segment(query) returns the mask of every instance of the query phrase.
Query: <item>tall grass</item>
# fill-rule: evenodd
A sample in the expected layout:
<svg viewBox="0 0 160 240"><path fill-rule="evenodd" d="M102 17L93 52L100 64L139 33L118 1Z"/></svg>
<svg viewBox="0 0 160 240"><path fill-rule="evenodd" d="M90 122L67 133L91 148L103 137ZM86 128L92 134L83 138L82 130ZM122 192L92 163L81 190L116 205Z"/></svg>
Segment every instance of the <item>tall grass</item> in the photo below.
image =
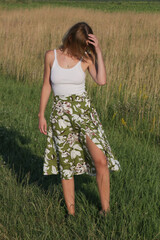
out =
<svg viewBox="0 0 160 240"><path fill-rule="evenodd" d="M98 211L101 206L95 177L90 177L86 175L75 176L75 190L76 218L67 220L65 217L66 210L62 187L59 176L52 175L48 176L42 176L43 157L46 141L46 137L39 132L38 125L38 108L40 93L40 86L36 84L32 84L19 82L15 82L13 78L4 77L0 76L0 87L1 91L0 98L0 123L1 121L0 133L0 240L7 240L71 240L156 240L160 239L160 193L159 184L160 180L159 167L160 152L158 146L142 140L127 133L119 126L115 127L110 123L106 124L105 119L101 120L113 151L121 163L122 171L118 172L110 172L111 192L110 204L111 210L111 214L105 219L98 217ZM46 111L46 119L48 124L52 101L50 97ZM100 103L105 114L105 109L100 98L97 101L96 108Z"/></svg>
<svg viewBox="0 0 160 240"><path fill-rule="evenodd" d="M119 0L114 1L110 0L64 0L66 1L60 0L59 1L53 0L4 0L0 0L0 6L4 8L10 9L22 7L25 8L32 8L44 6L49 5L53 7L57 7L66 6L90 9L94 9L99 10L106 12L115 12L120 11L124 12L124 11L145 12L159 12L160 10L160 5L159 1L155 0L126 0L121 1Z"/></svg>
<svg viewBox="0 0 160 240"><path fill-rule="evenodd" d="M1 68L5 73L16 77L17 81L26 81L30 83L36 82L42 84L43 73L44 69L44 55L47 50L57 48L61 42L64 32L73 24L79 21L85 21L90 24L99 40L100 45L102 49L107 72L107 83L104 87L99 87L87 76L86 83L88 90L94 101L101 96L101 101L105 108L100 110L101 116L107 121L112 121L116 124L122 124L126 130L136 134L144 133L148 136L158 136L160 132L160 97L159 93L160 89L160 80L159 82L160 70L159 66L160 60L160 43L159 39L160 25L160 15L156 13L135 13L131 12L115 13L106 13L92 10L69 8L55 8L45 7L38 9L25 9L8 11L6 10L0 10L0 37L1 41L0 48L1 55L0 62Z"/></svg>
<svg viewBox="0 0 160 240"><path fill-rule="evenodd" d="M1 91L0 100L0 181L0 239L6 240L67 239L82 239L95 240L99 239L126 240L158 240L160 236L160 220L159 161L160 157L159 146L147 140L153 135L158 141L159 129L159 88L159 23L160 18L159 14L117 13L101 13L96 11L67 8L60 8L52 9L47 7L42 9L25 9L8 11L0 10L0 50L1 54L0 65L3 73L0 77L0 87ZM42 176L43 153L47 138L38 131L38 112L44 65L44 55L47 50L57 48L64 33L71 24L82 20L87 21L93 28L102 48L107 72L107 85L98 87L87 74L86 86L99 114L107 136L115 155L121 163L122 171L110 173L111 185L111 214L105 219L101 219L97 214L100 207L100 201L96 184L96 179L86 176L75 176L76 200L76 219L65 220L65 205L62 193L62 188L59 177L53 176ZM46 110L46 119L48 124L52 101L50 97ZM137 132L145 138L141 139L136 137Z"/></svg>

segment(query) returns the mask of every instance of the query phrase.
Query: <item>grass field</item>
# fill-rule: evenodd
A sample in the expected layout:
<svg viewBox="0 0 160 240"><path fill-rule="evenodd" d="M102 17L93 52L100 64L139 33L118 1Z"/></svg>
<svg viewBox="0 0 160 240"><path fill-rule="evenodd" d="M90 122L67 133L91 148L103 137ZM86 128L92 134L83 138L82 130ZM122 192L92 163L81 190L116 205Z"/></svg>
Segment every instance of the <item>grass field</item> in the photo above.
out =
<svg viewBox="0 0 160 240"><path fill-rule="evenodd" d="M0 50L1 54L0 65L4 73L16 77L17 81L42 83L43 73L44 55L47 50L57 48L60 43L64 33L73 23L80 21L86 21L91 25L103 51L104 60L106 65L107 77L107 83L105 87L102 87L97 90L95 83L87 76L87 80L91 83L89 90L95 92L95 97L94 101L101 96L104 107L101 111L102 118L104 117L106 121L113 120L116 125L124 124L128 130L137 135L144 134L144 128L148 138L151 137L156 141L160 133L160 80L159 82L160 70L159 66L160 60L160 41L159 37L160 27L160 15L157 13L137 13L131 12L119 13L106 13L92 10L69 8L53 8L46 7L38 9L26 9L7 11L9 10L0 10L1 19L0 24L0 37L1 41Z"/></svg>
<svg viewBox="0 0 160 240"><path fill-rule="evenodd" d="M159 146L155 144L151 144L147 140L134 137L125 131L122 126L116 127L111 123L102 122L109 141L115 154L121 162L122 172L110 172L111 182L111 213L106 220L98 218L98 209L100 209L100 203L97 190L95 177L90 177L86 175L75 176L76 196L76 210L77 216L75 220L65 220L64 216L66 212L65 204L63 198L61 183L58 176L42 176L43 153L46 141L46 137L39 132L37 115L39 108L40 88L36 84L32 84L17 82L12 78L1 77L0 82L1 95L0 100L1 123L0 132L1 143L0 148L1 159L0 178L0 239L6 240L55 239L86 239L141 240L158 240L160 237L160 205L159 200L160 196L159 185L160 180L159 169L159 163L160 155ZM48 123L53 98L51 96L46 111L46 118ZM96 106L98 114L102 103L99 97Z"/></svg>
<svg viewBox="0 0 160 240"><path fill-rule="evenodd" d="M159 13L118 12L114 13L68 7L51 7L33 8L33 5L26 4L26 8L19 3L14 3L8 6L0 3L0 50L1 54L0 63L0 163L0 240L41 240L78 239L95 240L100 239L111 240L160 240L160 192L159 187L160 177L159 170L160 149L160 83L159 79L160 73L159 65L160 61L160 17ZM38 113L43 74L44 55L47 50L57 48L65 31L74 23L83 20L87 22L93 27L94 32L98 37L103 52L107 73L107 83L104 87L96 85L87 74L86 88L96 108L113 151L122 166L122 172L110 172L111 186L111 213L105 220L97 216L100 203L95 177L90 177L86 175L75 176L76 198L76 210L77 216L75 220L64 218L66 210L59 176L42 176L43 157L46 141L46 137L39 132L38 125ZM46 120L49 121L53 99L51 95L46 110ZM34 7L37 7L39 3L35 3Z"/></svg>
<svg viewBox="0 0 160 240"><path fill-rule="evenodd" d="M111 1L113 0L104 1L97 1L99 0L91 1L75 1L71 0L65 1L46 0L48 1L42 0L22 0L24 1L18 0L0 0L0 3L1 7L9 9L20 8L35 8L45 6L47 5L51 7L62 7L66 6L80 8L93 9L102 11L107 12L123 12L127 11L144 12L159 12L160 10L160 2L158 1L140 1L134 0L136 1L128 0L130 1L124 0L120 1L120 0Z"/></svg>

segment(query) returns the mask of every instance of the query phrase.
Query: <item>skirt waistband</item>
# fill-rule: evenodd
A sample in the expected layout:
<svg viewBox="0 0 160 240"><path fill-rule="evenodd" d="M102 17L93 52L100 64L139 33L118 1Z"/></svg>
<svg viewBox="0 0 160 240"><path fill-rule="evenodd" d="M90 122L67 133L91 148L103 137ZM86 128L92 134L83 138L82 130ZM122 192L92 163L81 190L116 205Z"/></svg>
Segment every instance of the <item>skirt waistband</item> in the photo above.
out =
<svg viewBox="0 0 160 240"><path fill-rule="evenodd" d="M68 96L60 95L54 95L54 100L57 100L55 101L60 100L69 100L74 101L82 99L86 99L84 98L88 97L88 95L87 91L84 91L83 93L79 95L77 94L72 94Z"/></svg>

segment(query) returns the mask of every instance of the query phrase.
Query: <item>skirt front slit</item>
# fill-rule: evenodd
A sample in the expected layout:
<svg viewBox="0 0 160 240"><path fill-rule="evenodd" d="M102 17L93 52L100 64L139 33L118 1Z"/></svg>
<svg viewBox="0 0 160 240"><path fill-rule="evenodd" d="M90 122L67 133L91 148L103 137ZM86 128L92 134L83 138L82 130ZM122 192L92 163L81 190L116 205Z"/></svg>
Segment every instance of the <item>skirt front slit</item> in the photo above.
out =
<svg viewBox="0 0 160 240"><path fill-rule="evenodd" d="M119 161L115 159L99 118L98 114L89 97L87 92L85 92L80 95L73 94L69 96L63 96L55 95L53 100L52 111L50 116L50 120L48 128L47 137L47 142L44 155L43 175L60 174L61 179L71 179L74 175L78 175L86 173L91 176L96 176L96 171L94 162L90 154L86 145L86 133L91 140L95 143L98 148L102 150L106 157L109 169L115 171L119 171L120 167Z"/></svg>

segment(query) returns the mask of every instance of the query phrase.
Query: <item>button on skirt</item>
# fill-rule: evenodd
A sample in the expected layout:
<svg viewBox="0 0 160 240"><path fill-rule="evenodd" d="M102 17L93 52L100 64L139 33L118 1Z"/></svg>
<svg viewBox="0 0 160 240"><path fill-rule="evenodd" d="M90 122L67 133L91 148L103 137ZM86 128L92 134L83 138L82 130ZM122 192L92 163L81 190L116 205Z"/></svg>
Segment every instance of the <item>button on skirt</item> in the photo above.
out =
<svg viewBox="0 0 160 240"><path fill-rule="evenodd" d="M80 95L73 94L69 96L64 96L54 95L53 100L52 111L50 117L49 126L48 126L46 146L44 154L43 175L60 174L60 178L65 179L71 179L74 175L78 175L86 173L91 176L96 176L96 171L94 162L86 145L86 133L91 140L95 143L98 148L102 150L106 157L106 162L110 170L117 171L121 169L119 161L115 159L99 118L96 110L88 95L87 90Z"/></svg>

